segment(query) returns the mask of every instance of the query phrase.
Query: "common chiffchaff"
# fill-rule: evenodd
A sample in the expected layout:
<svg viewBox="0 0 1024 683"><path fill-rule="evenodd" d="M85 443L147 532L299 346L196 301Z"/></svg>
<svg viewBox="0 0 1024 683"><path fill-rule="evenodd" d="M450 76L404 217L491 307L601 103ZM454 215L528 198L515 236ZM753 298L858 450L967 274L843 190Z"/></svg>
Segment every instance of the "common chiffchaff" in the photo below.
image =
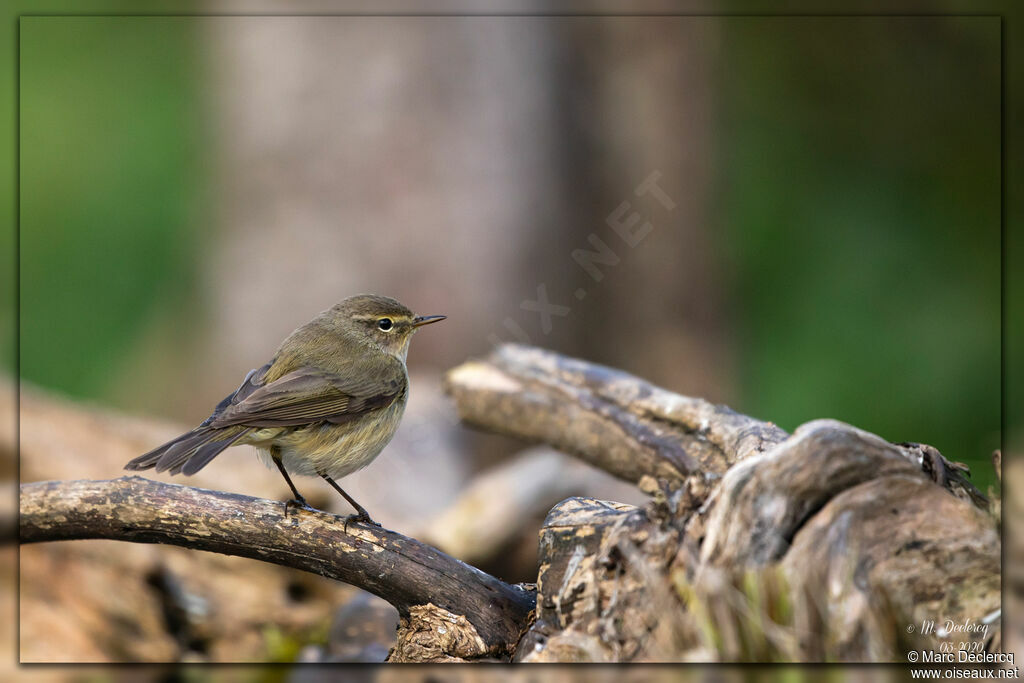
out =
<svg viewBox="0 0 1024 683"><path fill-rule="evenodd" d="M346 299L288 335L268 364L249 372L239 388L217 405L211 416L196 428L127 463L126 469L195 474L226 448L238 444L253 444L269 467L271 462L280 470L295 498L286 505L309 507L293 483L288 473L323 477L356 509L355 519L375 524L366 511L334 481L368 465L391 440L403 414L408 395L407 353L413 333L423 325L443 320L445 316L417 316L396 300L378 295L358 295Z"/></svg>

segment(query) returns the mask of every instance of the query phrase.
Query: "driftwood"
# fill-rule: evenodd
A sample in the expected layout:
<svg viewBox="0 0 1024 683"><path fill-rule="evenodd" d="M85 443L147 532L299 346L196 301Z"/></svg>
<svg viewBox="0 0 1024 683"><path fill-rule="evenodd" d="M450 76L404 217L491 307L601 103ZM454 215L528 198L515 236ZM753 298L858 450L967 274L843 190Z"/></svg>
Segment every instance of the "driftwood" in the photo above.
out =
<svg viewBox="0 0 1024 683"><path fill-rule="evenodd" d="M788 434L771 423L762 422L705 401L671 393L626 373L527 346L504 344L484 360L467 362L447 374L446 388L453 398L460 417L470 425L534 441L541 441L576 456L623 479L638 483L645 475L660 480L680 482L692 474L723 474L732 464L784 440Z"/></svg>
<svg viewBox="0 0 1024 683"><path fill-rule="evenodd" d="M701 549L701 564L723 567L738 564L758 566L777 561L786 553L795 534L807 520L837 494L871 479L898 474L913 474L923 478L922 469L900 454L897 448L874 435L832 420L821 420L804 425L788 440L770 452L735 466L725 476L717 492L718 499L708 521Z"/></svg>
<svg viewBox="0 0 1024 683"><path fill-rule="evenodd" d="M985 514L938 487L904 461L898 460L832 498L780 549L777 530L762 525L771 541L763 544L752 531L733 539L738 546L703 563L685 532L679 530L680 521L652 521L654 511L589 499L569 499L552 510L541 532L536 621L516 649L517 662L783 659L793 661L890 661L902 659L907 650L938 648L936 640L915 643L903 641L908 625L931 621L977 624L997 613L999 605L999 538ZM963 642L977 641L988 648L998 640L998 628L991 625L986 631L955 635ZM733 510L719 500L714 507L730 518L759 523L741 503ZM765 506L792 509L795 502L780 496L765 499ZM709 649L707 629L714 629L717 653ZM754 623L764 632L743 633ZM782 559L775 564L764 559L771 554Z"/></svg>
<svg viewBox="0 0 1024 683"><path fill-rule="evenodd" d="M378 527L346 523L344 518L317 511L286 509L280 502L156 482L136 477L125 477L111 481L45 482L21 485L21 543L97 538L176 545L257 559L293 567L353 584L383 598L395 606L403 617L429 610L434 624L451 623L443 637L434 639L437 659L447 656L470 658L510 653L535 602L529 591L507 584L419 542Z"/></svg>
<svg viewBox="0 0 1024 683"><path fill-rule="evenodd" d="M801 426L791 437L777 427L692 398L675 395L626 374L522 346L508 345L448 373L447 386L462 417L473 425L526 439L546 441L641 486L654 497L644 509L585 499L569 500L553 509L541 532L536 620L516 650L517 661L727 660L742 659L904 661L907 649L937 647L934 634L924 642L908 642L906 626L927 621L986 624L986 630L958 634L962 641L980 641L989 648L998 643L999 539L985 499L964 476L964 468L923 443L892 443L839 421L819 420Z"/></svg>
<svg viewBox="0 0 1024 683"><path fill-rule="evenodd" d="M664 616L663 607L673 604L670 596L658 592L664 584L659 578L677 553L680 532L672 528L651 524L642 508L581 497L563 501L551 511L541 531L536 620L517 648L517 661L534 662L571 661L631 661L644 651L649 633Z"/></svg>
<svg viewBox="0 0 1024 683"><path fill-rule="evenodd" d="M904 661L908 649L937 649L948 633L911 634L910 626L928 621L985 625L954 637L992 650L1000 648L1000 542L987 500L968 481L962 468L923 443L893 443L835 420L813 420L790 435L773 425L697 399L673 394L627 374L528 347L509 345L449 372L445 385L463 419L476 426L556 447L637 486L651 497L641 506L573 497L553 507L541 529L536 590L509 585L420 543L380 529L345 525L331 514L300 512L285 519L281 503L132 480L22 485L22 542L90 537L172 543L277 562L353 583L387 599L399 609L401 619L391 661L460 661L510 657L515 661L677 661L782 660ZM511 535L503 528L488 542L473 542L494 525L505 527L560 488L547 481L533 483L539 492L501 491L511 481L517 488L562 470L535 456L483 476L455 506L428 526L429 536L469 557L493 554Z"/></svg>
<svg viewBox="0 0 1024 683"><path fill-rule="evenodd" d="M906 652L884 651L885 630L894 624L879 623L878 615L890 609L902 619L900 631L928 620L941 624L949 620L959 625L989 623L987 631L949 634L955 643L972 641L989 649L999 630L992 621L1000 612L1000 539L988 515L951 495L916 473L905 472L882 474L845 490L834 497L798 531L780 563L794 591L811 599L802 608L804 621L824 618L831 638L831 651L804 652L804 659L821 659L830 654L844 660L902 659Z"/></svg>

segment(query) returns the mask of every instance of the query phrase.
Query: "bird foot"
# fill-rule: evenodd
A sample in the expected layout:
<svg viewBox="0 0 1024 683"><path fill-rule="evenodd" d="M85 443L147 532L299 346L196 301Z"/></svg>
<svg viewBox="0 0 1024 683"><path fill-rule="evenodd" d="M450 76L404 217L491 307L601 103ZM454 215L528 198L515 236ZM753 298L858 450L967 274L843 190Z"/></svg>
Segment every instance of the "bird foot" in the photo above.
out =
<svg viewBox="0 0 1024 683"><path fill-rule="evenodd" d="M363 510L356 514L349 515L344 518L344 531L347 532L347 527L350 522L359 522L378 527L381 527L381 524L371 519L364 509Z"/></svg>
<svg viewBox="0 0 1024 683"><path fill-rule="evenodd" d="M289 508L303 509L310 511L316 511L316 509L309 505L303 497L293 499L289 500L284 503L284 514L287 519L288 513Z"/></svg>

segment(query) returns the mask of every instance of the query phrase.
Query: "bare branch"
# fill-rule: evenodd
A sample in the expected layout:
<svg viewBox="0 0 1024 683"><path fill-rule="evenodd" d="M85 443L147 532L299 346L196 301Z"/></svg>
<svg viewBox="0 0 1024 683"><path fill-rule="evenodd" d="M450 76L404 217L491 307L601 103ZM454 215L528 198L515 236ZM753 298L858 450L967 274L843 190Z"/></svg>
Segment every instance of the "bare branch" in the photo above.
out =
<svg viewBox="0 0 1024 683"><path fill-rule="evenodd" d="M20 485L20 538L22 543L79 539L106 539L175 545L250 558L308 571L351 584L382 597L407 617L416 606L431 605L464 618L479 637L480 655L511 654L535 602L530 592L503 582L418 541L384 529L353 523L346 530L343 518L324 512L292 509L286 514L281 502L157 482L136 476L107 481L40 482Z"/></svg>
<svg viewBox="0 0 1024 683"><path fill-rule="evenodd" d="M466 362L446 375L446 389L453 397L461 419L477 427L547 444L577 456L621 478L638 483L646 474L660 480L680 482L692 473L722 474L734 463L783 441L789 434L771 423L763 422L706 401L669 392L624 372L523 345L502 345L483 360Z"/></svg>

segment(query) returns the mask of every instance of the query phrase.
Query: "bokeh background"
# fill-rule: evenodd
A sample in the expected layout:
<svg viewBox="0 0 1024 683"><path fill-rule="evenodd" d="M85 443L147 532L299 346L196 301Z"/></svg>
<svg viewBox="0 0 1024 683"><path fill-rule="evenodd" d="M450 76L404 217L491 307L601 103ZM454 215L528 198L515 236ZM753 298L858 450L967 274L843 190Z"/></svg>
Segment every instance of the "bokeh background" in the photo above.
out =
<svg viewBox="0 0 1024 683"><path fill-rule="evenodd" d="M840 418L891 439L927 441L952 458L980 465L999 444L1000 22L988 17L838 18L256 18L32 17L21 20L21 377L30 382L135 412L196 420L296 326L349 293L387 292L425 313L446 312L451 321L418 336L411 359L415 371L442 370L515 335L502 324L511 317L534 343L629 370L682 393L706 396L790 429L816 416ZM604 221L624 201L631 201L655 227L636 249L626 247ZM595 284L570 256L594 233L622 258ZM552 302L573 308L544 335L539 315L519 307L543 283ZM633 189L654 170L677 207L670 212ZM571 294L590 286L583 302Z"/></svg>
<svg viewBox="0 0 1024 683"><path fill-rule="evenodd" d="M346 489L394 528L442 511L474 475L515 455L524 445L472 434L457 425L439 386L443 371L503 340L520 340L627 370L680 393L708 398L791 430L812 418L835 417L895 441L922 441L970 467L983 492L996 483L989 456L1000 445L1001 387L1001 29L998 17L74 17L44 16L20 21L20 374L23 381L89 406L184 425L197 422L294 328L345 296L360 292L389 293L423 314L445 313L450 320L417 334L409 359L413 385L409 419L377 465L350 478ZM259 466L244 449L233 449L206 470L225 490L244 490L235 472ZM639 244L627 246L607 221L625 203L653 226ZM597 282L573 258L574 249L593 249L596 237L616 254ZM540 290L568 311L545 326L528 303ZM527 580L510 550L486 566L509 580ZM653 173L670 202L635 191ZM266 495L286 492L276 473L260 471Z"/></svg>

